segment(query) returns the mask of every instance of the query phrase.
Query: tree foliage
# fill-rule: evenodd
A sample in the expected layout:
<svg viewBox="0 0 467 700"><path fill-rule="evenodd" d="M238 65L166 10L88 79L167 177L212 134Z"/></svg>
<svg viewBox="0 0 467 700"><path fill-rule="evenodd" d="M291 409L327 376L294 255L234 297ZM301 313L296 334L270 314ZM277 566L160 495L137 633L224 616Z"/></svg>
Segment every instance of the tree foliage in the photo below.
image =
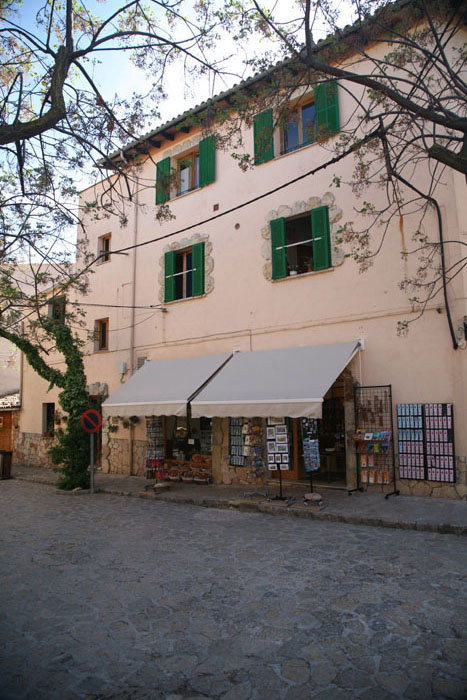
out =
<svg viewBox="0 0 467 700"><path fill-rule="evenodd" d="M0 335L17 346L40 376L61 389L60 404L68 414L66 430L61 431L50 455L55 463L64 465L63 486L69 487L85 485L89 446L79 424L79 416L89 405L81 350L82 340L90 336L82 333L83 317L78 307L69 304L60 324L49 318L49 301L58 295L75 298L86 293L87 272L95 257L86 253L86 234L84 228L79 250L69 235L70 229L83 224L77 206L77 177L88 177L98 161L139 136L149 122L159 118L159 103L165 96L164 80L168 66L179 59L191 77L210 71L219 75L218 61L207 56L217 40L219 22L210 2L189 3L182 0L130 0L100 4L70 0L35 0L33 16L30 0L23 6L20 0L0 0ZM118 70L107 79L99 60L107 53L117 58L125 53L147 77L145 93L120 96ZM125 196L131 198L133 189L129 172L124 167L117 171L104 201L87 203L97 217L122 210L124 220ZM57 358L65 362L65 371L57 369ZM92 7L108 13L99 17ZM75 264L79 256L80 270Z"/></svg>
<svg viewBox="0 0 467 700"><path fill-rule="evenodd" d="M340 136L326 145L326 133L321 140L330 153L329 158L350 157L354 160L352 176L346 179L336 173L332 183L337 187L349 186L361 203L356 209L358 222L348 219L340 235L363 272L371 265L377 255L384 255L384 242L395 216L402 226L405 215L418 216L418 224L412 225L412 242L401 254L419 261L400 283L419 313L442 297L447 312L449 331L455 349L457 344L450 312L449 289L467 264L464 242L445 235L438 199L451 181L453 172L467 174L467 80L466 5L460 0L350 0L346 4L329 0L301 0L294 5L295 12L281 18L279 3L272 10L260 0L253 0L251 5L243 5L240 36L246 36L257 27L276 47L276 53L266 58L281 60L279 64L268 66L264 59L250 61L261 75L237 101L239 118L251 123L251 93L257 106L273 106L277 126L283 125L290 121L290 106L319 83L337 80L347 102L353 102L352 115L340 126ZM240 149L236 156L243 168L251 166L251 156ZM434 221L435 236L426 235ZM371 193L383 192L384 201ZM407 330L407 321L400 324L401 331ZM316 41L324 33L326 37Z"/></svg>

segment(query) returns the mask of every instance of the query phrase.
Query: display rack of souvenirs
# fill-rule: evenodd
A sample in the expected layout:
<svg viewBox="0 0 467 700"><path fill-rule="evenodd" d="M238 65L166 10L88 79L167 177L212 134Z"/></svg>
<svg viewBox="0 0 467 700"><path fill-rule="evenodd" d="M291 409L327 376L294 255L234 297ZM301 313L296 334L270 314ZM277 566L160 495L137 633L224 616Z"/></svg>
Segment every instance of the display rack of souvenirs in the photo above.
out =
<svg viewBox="0 0 467 700"><path fill-rule="evenodd" d="M393 437L394 431L392 405L392 388L390 384L380 386L354 386L354 399L356 424L355 443L358 471L357 489L367 485L377 484L383 487L392 484L395 489L391 492L385 488L385 499L400 492L396 490Z"/></svg>
<svg viewBox="0 0 467 700"><path fill-rule="evenodd" d="M166 475L164 469L164 440L163 419L160 417L146 417L146 432L147 436L146 445L146 477L160 480L164 479Z"/></svg>
<svg viewBox="0 0 467 700"><path fill-rule="evenodd" d="M363 484L387 484L391 483L391 472L385 458L389 455L392 435L392 431L386 430L371 431L364 429L357 429L355 436L357 454L359 458L360 476L360 482Z"/></svg>
<svg viewBox="0 0 467 700"><path fill-rule="evenodd" d="M267 466L270 471L288 471L290 468L290 442L287 423L284 418L276 418L272 417L267 419L266 435L267 441L267 458L268 462Z"/></svg>
<svg viewBox="0 0 467 700"><path fill-rule="evenodd" d="M320 471L320 458L318 434L318 422L316 419L308 418L302 418L302 427L303 449L304 465L307 472Z"/></svg>
<svg viewBox="0 0 467 700"><path fill-rule="evenodd" d="M264 441L263 422L261 418L229 418L229 462L231 466L247 467L249 469L248 478L260 478L264 472L264 452L263 445Z"/></svg>
<svg viewBox="0 0 467 700"><path fill-rule="evenodd" d="M452 483L456 482L455 464L454 425L453 404L431 403L427 404L397 404L398 443L399 459L399 472L400 478L411 479L425 479Z"/></svg>

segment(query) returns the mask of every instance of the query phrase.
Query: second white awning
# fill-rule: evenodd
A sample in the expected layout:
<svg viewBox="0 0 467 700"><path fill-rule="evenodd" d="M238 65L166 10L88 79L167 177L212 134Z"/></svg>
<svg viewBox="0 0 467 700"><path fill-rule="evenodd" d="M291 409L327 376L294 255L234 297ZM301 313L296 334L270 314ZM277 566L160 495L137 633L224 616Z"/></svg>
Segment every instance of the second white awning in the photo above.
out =
<svg viewBox="0 0 467 700"><path fill-rule="evenodd" d="M323 397L360 348L359 341L334 344L237 353L191 402L192 417L259 417L280 416L321 418Z"/></svg>

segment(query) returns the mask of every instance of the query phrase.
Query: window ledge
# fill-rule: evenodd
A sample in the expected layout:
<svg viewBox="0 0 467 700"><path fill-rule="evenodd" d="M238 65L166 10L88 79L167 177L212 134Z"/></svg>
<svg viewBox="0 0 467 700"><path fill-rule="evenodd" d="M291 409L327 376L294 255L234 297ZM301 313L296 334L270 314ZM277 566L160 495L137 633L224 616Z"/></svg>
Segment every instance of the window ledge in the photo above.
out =
<svg viewBox="0 0 467 700"><path fill-rule="evenodd" d="M200 186L193 188L183 193L177 194L167 201L168 202L180 199L194 193L204 189L215 182L214 180L213 182Z"/></svg>
<svg viewBox="0 0 467 700"><path fill-rule="evenodd" d="M181 299L176 299L172 301L165 301L162 303L166 306L173 305L182 302L186 302L198 299L201 299L207 296L207 292L203 293L205 294L188 297L180 298Z"/></svg>
<svg viewBox="0 0 467 700"><path fill-rule="evenodd" d="M290 280L302 279L302 278L320 275L324 273L334 272L334 267L330 267L322 270L314 271L307 272L295 275L290 275L286 277L270 280L274 283L278 283Z"/></svg>
<svg viewBox="0 0 467 700"><path fill-rule="evenodd" d="M314 146L319 145L319 141L314 141L309 143L308 143L291 150L284 153L280 153L279 155L275 156L274 160L278 160L286 157Z"/></svg>

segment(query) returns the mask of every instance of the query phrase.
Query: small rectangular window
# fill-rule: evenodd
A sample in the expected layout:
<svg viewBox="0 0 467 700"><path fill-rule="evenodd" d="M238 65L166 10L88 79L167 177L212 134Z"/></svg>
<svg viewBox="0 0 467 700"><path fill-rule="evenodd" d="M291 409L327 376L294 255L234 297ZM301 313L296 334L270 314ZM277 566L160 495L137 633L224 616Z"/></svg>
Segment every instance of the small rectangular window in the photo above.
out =
<svg viewBox="0 0 467 700"><path fill-rule="evenodd" d="M111 257L110 253L111 247L111 234L107 234L107 235L99 237L98 242L98 253L99 257L98 264L109 262Z"/></svg>
<svg viewBox="0 0 467 700"><path fill-rule="evenodd" d="M109 323L109 319L101 319L96 321L95 331L96 335L96 350L100 351L104 350L108 350Z"/></svg>
<svg viewBox="0 0 467 700"><path fill-rule="evenodd" d="M48 317L56 321L64 322L65 317L65 309L66 301L65 297L57 297L48 302Z"/></svg>
<svg viewBox="0 0 467 700"><path fill-rule="evenodd" d="M42 432L44 436L51 437L54 435L55 411L55 403L42 403Z"/></svg>

